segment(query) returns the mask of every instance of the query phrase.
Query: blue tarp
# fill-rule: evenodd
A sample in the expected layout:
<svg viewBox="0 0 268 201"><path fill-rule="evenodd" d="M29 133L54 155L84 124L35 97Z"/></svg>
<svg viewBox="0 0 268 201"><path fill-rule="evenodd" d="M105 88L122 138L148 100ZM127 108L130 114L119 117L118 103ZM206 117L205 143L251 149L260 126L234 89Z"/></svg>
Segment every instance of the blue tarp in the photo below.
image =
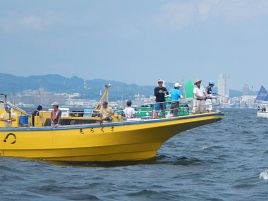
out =
<svg viewBox="0 0 268 201"><path fill-rule="evenodd" d="M261 87L259 91L257 96L256 101L268 101L268 93L266 89L262 86Z"/></svg>

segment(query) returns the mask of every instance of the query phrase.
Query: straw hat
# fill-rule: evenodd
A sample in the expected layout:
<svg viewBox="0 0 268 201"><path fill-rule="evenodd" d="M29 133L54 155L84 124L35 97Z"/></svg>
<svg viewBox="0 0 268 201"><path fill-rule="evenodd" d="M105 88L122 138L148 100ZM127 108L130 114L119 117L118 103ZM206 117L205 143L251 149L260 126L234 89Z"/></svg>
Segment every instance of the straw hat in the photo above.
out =
<svg viewBox="0 0 268 201"><path fill-rule="evenodd" d="M194 83L194 84L201 83L203 81L201 80L196 80Z"/></svg>

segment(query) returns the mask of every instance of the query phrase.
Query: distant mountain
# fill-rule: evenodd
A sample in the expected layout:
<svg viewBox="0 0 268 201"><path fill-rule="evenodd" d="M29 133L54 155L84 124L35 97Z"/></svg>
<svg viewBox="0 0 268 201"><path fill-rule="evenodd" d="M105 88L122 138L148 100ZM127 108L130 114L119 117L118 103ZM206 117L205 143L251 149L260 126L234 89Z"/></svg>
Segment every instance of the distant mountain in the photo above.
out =
<svg viewBox="0 0 268 201"><path fill-rule="evenodd" d="M6 74L0 73L0 82L1 83L0 93L5 93L12 94L24 91L25 90L37 90L41 88L45 89L52 92L59 93L73 93L78 92L81 94L81 98L99 99L101 91L103 92L105 84L110 83L112 86L110 90L109 96L111 100L126 99L132 99L135 94L142 94L148 97L153 95L154 86L144 86L133 84L127 84L122 82L116 81L99 79L87 80L74 76L75 77L67 78L57 74L41 75L25 77ZM230 90L230 97L239 96L243 95L241 91L234 90ZM171 83L166 83L167 89L172 88L173 84ZM256 95L257 92L253 92L252 95Z"/></svg>
<svg viewBox="0 0 268 201"><path fill-rule="evenodd" d="M121 99L123 100L128 99L132 99L133 98L135 94L142 94L148 97L153 94L152 93L154 88L153 86L142 86L134 84L127 84L122 82L109 80L95 79L94 80L90 80L86 81L88 89L84 94L85 98L88 98L93 99L100 96L100 92L103 92L105 84L109 83L113 86L109 89L109 98L112 100L117 100Z"/></svg>
<svg viewBox="0 0 268 201"><path fill-rule="evenodd" d="M229 93L230 97L238 97L243 95L243 92L242 91L234 90L230 90Z"/></svg>
<svg viewBox="0 0 268 201"><path fill-rule="evenodd" d="M243 92L242 91L234 90L230 90L230 97L236 97L243 96ZM258 92L256 91L249 91L249 94L248 95L256 96Z"/></svg>
<svg viewBox="0 0 268 201"><path fill-rule="evenodd" d="M76 77L67 78L59 75L53 74L39 76L33 76L25 77L17 76L6 74L0 74L0 82L6 84L2 84L1 87L0 91L6 93L15 93L30 89L32 90L36 90L40 88L43 88L49 91L56 92L74 92L83 90L83 83L84 83L83 79Z"/></svg>
<svg viewBox="0 0 268 201"><path fill-rule="evenodd" d="M134 95L140 93L146 96L150 96L153 90L153 86L141 86L134 84L128 84L121 82L109 80L96 79L90 80L85 80L76 76L69 78L64 77L60 75L55 74L32 76L27 77L17 76L6 74L0 73L0 82L5 84L1 84L0 93L14 94L26 90L37 90L41 88L45 89L52 92L59 93L73 93L78 92L81 94L81 98L99 99L100 93L104 91L104 85L110 83L112 86L109 92L109 96L111 100L125 99L129 98L133 98Z"/></svg>

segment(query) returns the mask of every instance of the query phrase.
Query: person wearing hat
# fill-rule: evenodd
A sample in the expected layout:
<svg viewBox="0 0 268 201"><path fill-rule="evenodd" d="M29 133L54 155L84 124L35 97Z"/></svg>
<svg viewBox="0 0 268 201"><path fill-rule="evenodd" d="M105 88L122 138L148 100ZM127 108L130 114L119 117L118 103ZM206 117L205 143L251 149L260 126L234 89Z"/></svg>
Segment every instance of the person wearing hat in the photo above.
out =
<svg viewBox="0 0 268 201"><path fill-rule="evenodd" d="M113 112L112 108L108 106L108 102L107 101L103 101L102 105L99 112L100 112L100 116L102 121L104 120L105 121L112 121L112 117L114 113Z"/></svg>
<svg viewBox="0 0 268 201"><path fill-rule="evenodd" d="M7 105L5 107L5 111L1 114L0 119L4 124L4 127L10 127L14 126L12 124L13 121L16 121L16 114L12 112L11 107Z"/></svg>
<svg viewBox="0 0 268 201"><path fill-rule="evenodd" d="M126 104L127 105L125 109L123 111L124 117L127 119L135 118L135 109L131 107L132 103L129 99Z"/></svg>
<svg viewBox="0 0 268 201"><path fill-rule="evenodd" d="M55 102L53 103L52 104L53 110L51 112L51 126L53 127L57 127L59 126L62 112L61 111L59 108L59 103Z"/></svg>
<svg viewBox="0 0 268 201"><path fill-rule="evenodd" d="M213 88L215 84L214 85L214 81L210 80L207 87L206 88L206 108L207 112L211 112L213 109L213 104L212 106L213 100L214 99L216 99L216 96L213 96L216 94L213 94Z"/></svg>
<svg viewBox="0 0 268 201"><path fill-rule="evenodd" d="M201 84L202 80L197 80L193 83L195 84L193 91L194 96L193 105L193 113L202 113L204 110L205 103L206 97L206 93L204 87L201 86Z"/></svg>
<svg viewBox="0 0 268 201"><path fill-rule="evenodd" d="M169 94L167 90L163 85L164 80L160 79L158 81L158 86L154 88L154 94L156 98L155 99L156 102L154 106L153 117L155 119L159 118L158 117L158 113L161 109L162 114L162 118L165 118L165 96Z"/></svg>
<svg viewBox="0 0 268 201"><path fill-rule="evenodd" d="M41 105L39 105L36 110L32 113L32 126L35 126L35 117L39 117L40 111L43 109Z"/></svg>
<svg viewBox="0 0 268 201"><path fill-rule="evenodd" d="M207 95L212 95L213 93L212 94L213 88L215 84L213 80L211 80L208 82L208 86L206 87L206 91Z"/></svg>
<svg viewBox="0 0 268 201"><path fill-rule="evenodd" d="M170 108L172 116L176 116L178 115L179 107L179 102L181 98L183 98L182 94L180 90L181 85L179 83L175 83L174 86L174 90L173 88L170 92L171 98L171 106Z"/></svg>

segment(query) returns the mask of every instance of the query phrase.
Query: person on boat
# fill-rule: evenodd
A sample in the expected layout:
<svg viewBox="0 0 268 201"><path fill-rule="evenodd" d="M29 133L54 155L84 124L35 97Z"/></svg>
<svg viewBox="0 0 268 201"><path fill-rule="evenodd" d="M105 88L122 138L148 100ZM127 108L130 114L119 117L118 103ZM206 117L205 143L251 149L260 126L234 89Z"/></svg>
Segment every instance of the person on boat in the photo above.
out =
<svg viewBox="0 0 268 201"><path fill-rule="evenodd" d="M175 83L174 86L174 90L173 88L170 92L171 98L171 106L170 108L172 116L176 116L178 115L179 107L179 102L181 98L183 98L182 94L180 90L181 85L179 83Z"/></svg>
<svg viewBox="0 0 268 201"><path fill-rule="evenodd" d="M55 102L51 105L53 106L53 110L51 112L51 126L53 127L57 127L59 126L62 112L61 111L59 108L59 103Z"/></svg>
<svg viewBox="0 0 268 201"><path fill-rule="evenodd" d="M123 111L123 113L124 117L128 119L135 118L135 109L131 107L132 105L132 103L129 99L126 104L127 106L126 107Z"/></svg>
<svg viewBox="0 0 268 201"><path fill-rule="evenodd" d="M100 115L102 122L103 120L106 121L112 121L113 112L112 108L108 106L108 102L107 101L103 101L103 103L100 109Z"/></svg>
<svg viewBox="0 0 268 201"><path fill-rule="evenodd" d="M194 85L193 94L194 94L193 105L193 113L202 113L204 110L206 95L206 93L204 87L202 86L201 85L202 80L196 80L194 83L195 87Z"/></svg>
<svg viewBox="0 0 268 201"><path fill-rule="evenodd" d="M156 101L155 105L154 105L153 118L156 119L158 118L158 113L161 109L162 114L162 118L165 118L165 96L169 94L167 90L163 85L164 81L161 79L159 79L158 82L158 86L154 88L154 96L156 97L155 101Z"/></svg>
<svg viewBox="0 0 268 201"><path fill-rule="evenodd" d="M0 119L4 124L4 127L12 127L12 122L16 121L16 117L17 117L15 113L13 113L10 106L6 105L5 107L5 111L1 114Z"/></svg>
<svg viewBox="0 0 268 201"><path fill-rule="evenodd" d="M213 88L215 84L214 81L210 80L212 81L209 81L208 86L206 88L206 104L205 102L207 112L211 112L213 109L212 102L213 104L213 99L215 99L216 98L213 93Z"/></svg>
<svg viewBox="0 0 268 201"><path fill-rule="evenodd" d="M39 105L36 110L32 113L32 126L35 126L35 117L38 116L39 116L41 110L43 109L41 105Z"/></svg>

